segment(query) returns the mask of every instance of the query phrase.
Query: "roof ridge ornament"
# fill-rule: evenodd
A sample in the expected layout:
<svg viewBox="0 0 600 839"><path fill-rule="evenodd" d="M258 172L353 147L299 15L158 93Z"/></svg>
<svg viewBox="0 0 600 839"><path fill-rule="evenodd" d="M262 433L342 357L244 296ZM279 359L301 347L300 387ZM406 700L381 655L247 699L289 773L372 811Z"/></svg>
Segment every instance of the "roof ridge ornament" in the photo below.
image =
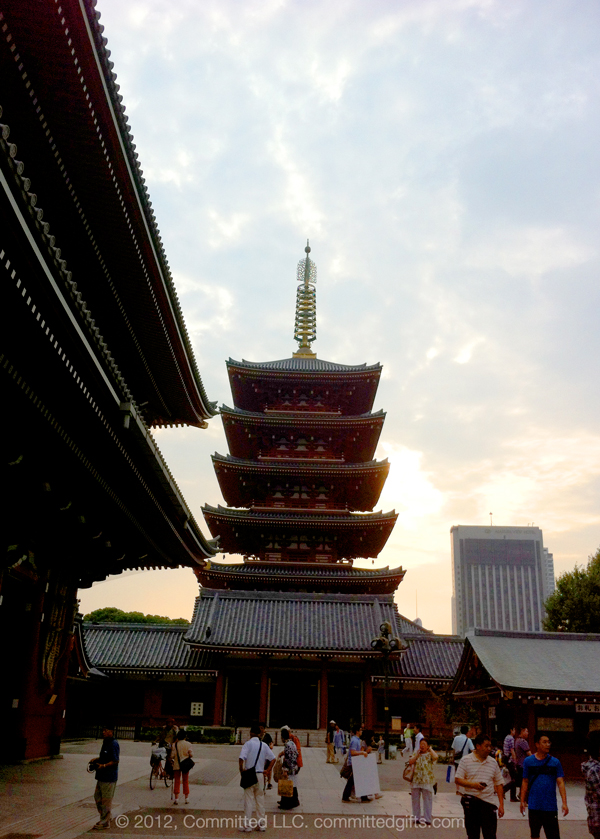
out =
<svg viewBox="0 0 600 839"><path fill-rule="evenodd" d="M311 345L316 339L316 287L317 271L315 263L308 257L311 250L308 238L305 249L306 257L299 261L297 269L297 280L299 284L297 291L294 338L299 344L298 351L293 353L293 357L300 358L315 358L316 354L311 349Z"/></svg>

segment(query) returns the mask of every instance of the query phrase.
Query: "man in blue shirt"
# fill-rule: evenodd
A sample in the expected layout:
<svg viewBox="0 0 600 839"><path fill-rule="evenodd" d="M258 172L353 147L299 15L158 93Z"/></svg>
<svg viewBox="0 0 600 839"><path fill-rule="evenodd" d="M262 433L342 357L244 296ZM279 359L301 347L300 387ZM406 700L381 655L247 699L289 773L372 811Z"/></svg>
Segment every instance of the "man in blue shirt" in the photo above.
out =
<svg viewBox="0 0 600 839"><path fill-rule="evenodd" d="M118 767L120 756L120 747L118 742L114 737L113 725L104 727L103 732L103 741L99 757L94 761L96 768L95 778L97 782L94 797L100 817L99 821L94 827L97 831L110 828L112 802L114 795L118 778Z"/></svg>
<svg viewBox="0 0 600 839"><path fill-rule="evenodd" d="M531 839L539 839L541 828L544 828L546 839L560 839L556 790L557 785L561 796L563 817L568 814L567 800L563 769L559 761L549 754L551 743L548 736L538 732L534 737L535 753L525 758L523 765L523 783L521 789L521 800L520 809L522 814L529 805L529 820Z"/></svg>
<svg viewBox="0 0 600 839"><path fill-rule="evenodd" d="M351 729L353 735L351 739L347 759L347 764L351 769L353 758L367 757L371 748L363 749L361 737L362 731L362 726L356 726ZM354 780L352 772L348 779L343 792L342 801L345 802L355 801L370 802L369 796L363 796L359 799L355 796L351 795L354 785Z"/></svg>

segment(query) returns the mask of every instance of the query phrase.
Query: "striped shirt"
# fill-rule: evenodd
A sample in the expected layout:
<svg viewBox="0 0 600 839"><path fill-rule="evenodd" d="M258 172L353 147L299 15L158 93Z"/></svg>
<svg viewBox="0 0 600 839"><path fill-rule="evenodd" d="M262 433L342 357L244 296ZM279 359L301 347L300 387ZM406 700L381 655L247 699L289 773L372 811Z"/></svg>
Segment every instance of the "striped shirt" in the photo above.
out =
<svg viewBox="0 0 600 839"><path fill-rule="evenodd" d="M461 779L486 784L486 786L482 791L478 791L458 785L459 791L463 794L476 797L490 804L497 804L497 799L494 787L503 785L502 773L498 764L490 755L483 761L479 760L474 751L461 759L455 774L456 782Z"/></svg>

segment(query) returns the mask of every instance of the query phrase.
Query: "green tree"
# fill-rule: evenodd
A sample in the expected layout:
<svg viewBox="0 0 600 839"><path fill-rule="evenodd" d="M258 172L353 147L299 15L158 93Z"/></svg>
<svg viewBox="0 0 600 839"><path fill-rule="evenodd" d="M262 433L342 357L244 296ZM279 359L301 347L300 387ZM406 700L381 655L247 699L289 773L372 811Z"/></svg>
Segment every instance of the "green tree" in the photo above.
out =
<svg viewBox="0 0 600 839"><path fill-rule="evenodd" d="M189 621L183 618L172 619L164 616L154 615L149 615L138 611L126 612L115 607L106 607L97 609L84 616L84 621L96 623L131 623L188 625Z"/></svg>
<svg viewBox="0 0 600 839"><path fill-rule="evenodd" d="M547 616L544 622L544 629L548 631L594 633L600 633L600 547L595 555L589 557L587 567L575 566L574 570L561 575L557 582L556 590L548 599L545 605Z"/></svg>

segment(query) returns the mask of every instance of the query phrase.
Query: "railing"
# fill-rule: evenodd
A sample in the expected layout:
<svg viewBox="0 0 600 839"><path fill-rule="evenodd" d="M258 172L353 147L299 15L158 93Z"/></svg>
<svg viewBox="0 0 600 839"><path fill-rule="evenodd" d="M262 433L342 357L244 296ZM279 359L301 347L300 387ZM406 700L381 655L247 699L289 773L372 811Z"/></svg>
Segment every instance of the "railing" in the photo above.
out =
<svg viewBox="0 0 600 839"><path fill-rule="evenodd" d="M102 724L98 725L86 725L80 726L74 731L68 733L66 739L102 739L104 727ZM115 726L114 735L116 739L125 740L132 740L136 739L136 727L131 725Z"/></svg>

